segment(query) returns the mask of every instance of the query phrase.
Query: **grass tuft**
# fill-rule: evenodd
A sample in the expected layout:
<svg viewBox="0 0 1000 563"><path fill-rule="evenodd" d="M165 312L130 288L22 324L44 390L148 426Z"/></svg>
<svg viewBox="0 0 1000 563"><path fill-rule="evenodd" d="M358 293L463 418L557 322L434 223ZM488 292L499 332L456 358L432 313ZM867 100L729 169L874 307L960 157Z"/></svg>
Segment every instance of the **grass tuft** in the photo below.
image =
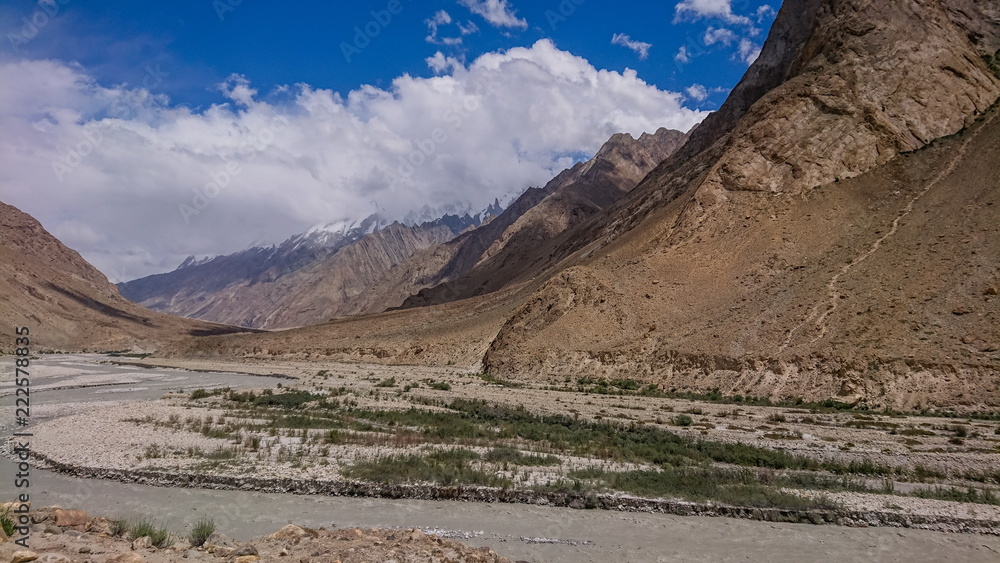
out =
<svg viewBox="0 0 1000 563"><path fill-rule="evenodd" d="M192 547L201 547L205 542L216 530L216 526L213 519L205 517L197 522L189 535L189 541Z"/></svg>

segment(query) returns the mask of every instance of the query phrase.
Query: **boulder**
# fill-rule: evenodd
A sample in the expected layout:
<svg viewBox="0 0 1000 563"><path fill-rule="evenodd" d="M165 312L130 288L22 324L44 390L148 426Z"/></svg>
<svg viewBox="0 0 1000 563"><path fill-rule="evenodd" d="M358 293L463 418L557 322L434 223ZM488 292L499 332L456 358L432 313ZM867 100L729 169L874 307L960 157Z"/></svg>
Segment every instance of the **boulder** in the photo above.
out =
<svg viewBox="0 0 1000 563"><path fill-rule="evenodd" d="M89 518L86 512L81 510L68 510L58 509L54 511L55 526L66 527L86 526L89 522Z"/></svg>
<svg viewBox="0 0 1000 563"><path fill-rule="evenodd" d="M32 551L28 550L20 550L14 552L11 559L11 563L24 563L37 560L38 558L38 554Z"/></svg>
<svg viewBox="0 0 1000 563"><path fill-rule="evenodd" d="M244 544L234 551L232 555L233 557L254 556L258 556L259 553L255 546L251 544Z"/></svg>
<svg viewBox="0 0 1000 563"><path fill-rule="evenodd" d="M300 540L305 537L318 537L318 533L316 531L291 524L289 524L267 537L270 539L281 540Z"/></svg>
<svg viewBox="0 0 1000 563"><path fill-rule="evenodd" d="M148 536L143 536L132 541L131 548L136 551L144 549L148 549L152 548L152 539Z"/></svg>

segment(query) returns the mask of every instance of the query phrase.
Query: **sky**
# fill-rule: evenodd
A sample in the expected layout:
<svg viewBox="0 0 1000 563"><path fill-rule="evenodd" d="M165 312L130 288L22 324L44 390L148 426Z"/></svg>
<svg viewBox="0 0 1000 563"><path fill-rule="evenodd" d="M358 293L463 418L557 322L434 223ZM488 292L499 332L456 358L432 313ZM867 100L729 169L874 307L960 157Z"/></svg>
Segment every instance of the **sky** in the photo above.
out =
<svg viewBox="0 0 1000 563"><path fill-rule="evenodd" d="M560 171L592 155L616 132L638 135L664 127L687 131L720 105L757 56L780 5L780 0L687 0L658 2L581 0L380 0L345 3L304 0L291 4L243 0L0 0L0 199L36 217L53 234L117 282L172 270L189 255L201 257L235 252L256 244L276 243L316 225L364 217L377 211L396 219L425 206L467 205L476 210L498 198L543 184Z"/></svg>

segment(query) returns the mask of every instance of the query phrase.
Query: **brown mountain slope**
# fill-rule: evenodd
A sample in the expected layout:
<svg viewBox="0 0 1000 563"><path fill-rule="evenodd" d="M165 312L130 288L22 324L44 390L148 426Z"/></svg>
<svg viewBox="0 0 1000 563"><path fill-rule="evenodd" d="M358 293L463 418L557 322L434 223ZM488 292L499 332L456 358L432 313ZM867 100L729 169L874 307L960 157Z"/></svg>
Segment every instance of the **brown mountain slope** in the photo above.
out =
<svg viewBox="0 0 1000 563"><path fill-rule="evenodd" d="M977 124L960 136L896 159L858 178L827 184L801 196L768 200L752 193L732 194L730 204L706 219L691 240L667 247L670 231L658 228L684 213L683 197L648 216L647 223L619 238L600 258L582 262L552 278L507 321L484 359L488 370L506 376L529 374L573 375L584 374L637 378L681 390L719 389L728 394L830 398L909 408L948 404L1000 406L1000 299L994 296L1000 283L1000 174L994 163L1000 156L1000 120L992 110L988 122Z"/></svg>
<svg viewBox="0 0 1000 563"><path fill-rule="evenodd" d="M511 284L530 280L542 273L560 258L549 253L553 239L570 234L574 228L606 209L630 190L658 164L675 152L688 138L680 132L661 128L654 134L643 134L637 140L626 134L615 135L586 163L580 164L553 180L545 189L550 193L536 205L519 216L484 248L476 247L474 252L463 251L456 256L465 258L458 268L449 264L437 281L444 284L420 292L405 301L403 307L408 308L448 302L496 291Z"/></svg>
<svg viewBox="0 0 1000 563"><path fill-rule="evenodd" d="M535 252L568 257L523 287L512 287L485 298L314 328L314 332L282 335L280 343L270 337L216 338L177 351L203 353L222 347L231 352L263 355L250 346L269 346L269 353L301 356L323 338L347 345L331 355L403 362L425 361L406 350L434 348L439 359L458 338L437 338L437 330L452 335L461 315L466 349L490 342L484 361L487 370L508 377L601 375L642 379L670 389L865 401L869 405L997 407L1000 401L996 287L1000 282L997 152L1000 118L989 107L1000 94L1000 84L981 57L1000 43L996 3L965 0L894 0L878 3L849 0L786 0L759 58L717 116L696 129L685 149L663 163L623 198ZM918 151L930 140L964 130L962 134ZM382 339L377 326L392 327L392 337ZM456 346L452 358L468 359ZM498 330L496 321L513 310Z"/></svg>
<svg viewBox="0 0 1000 563"><path fill-rule="evenodd" d="M81 350L115 350L136 347L157 346L167 341L189 335L225 334L237 329L210 323L181 319L153 312L138 306L120 296L116 287L77 253L63 245L43 228L35 219L12 206L0 202L0 316L7 325L11 335L0 344L0 351L10 352L14 346L12 326L29 327L33 351L52 350L74 351Z"/></svg>

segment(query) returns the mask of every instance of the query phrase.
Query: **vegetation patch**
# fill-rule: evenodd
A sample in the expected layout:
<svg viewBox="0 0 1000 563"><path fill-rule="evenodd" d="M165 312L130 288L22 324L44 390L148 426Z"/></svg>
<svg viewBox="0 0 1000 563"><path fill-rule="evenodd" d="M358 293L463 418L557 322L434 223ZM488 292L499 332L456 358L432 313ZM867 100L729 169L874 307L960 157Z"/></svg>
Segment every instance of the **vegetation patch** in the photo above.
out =
<svg viewBox="0 0 1000 563"><path fill-rule="evenodd" d="M467 449L438 450L428 455L411 454L382 456L373 460L360 461L346 468L343 472L346 477L365 481L392 484L428 483L446 486L459 485L476 485L496 487L509 487L512 482L497 475L472 466L471 461L480 459L477 453Z"/></svg>
<svg viewBox="0 0 1000 563"><path fill-rule="evenodd" d="M684 468L667 467L657 470L642 470L619 472L611 472L596 468L592 468L570 472L569 477L575 480L574 490L615 490L650 497L671 497L697 502L707 501L736 506L803 510L814 509L836 509L840 506L824 497L813 499L781 491L776 487L762 484L753 471L711 468Z"/></svg>

